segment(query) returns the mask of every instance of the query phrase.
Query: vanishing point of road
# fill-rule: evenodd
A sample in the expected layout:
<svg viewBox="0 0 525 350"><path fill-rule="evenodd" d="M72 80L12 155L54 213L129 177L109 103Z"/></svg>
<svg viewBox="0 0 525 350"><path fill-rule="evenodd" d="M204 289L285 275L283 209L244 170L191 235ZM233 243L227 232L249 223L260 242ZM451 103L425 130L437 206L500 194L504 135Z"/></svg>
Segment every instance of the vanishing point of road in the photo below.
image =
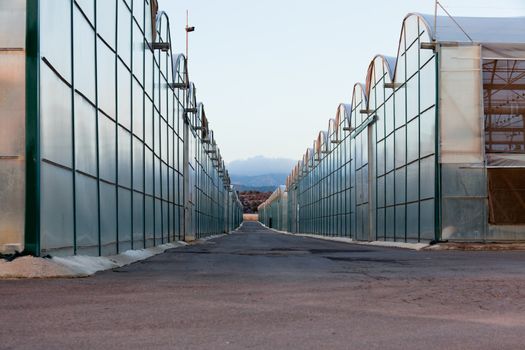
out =
<svg viewBox="0 0 525 350"><path fill-rule="evenodd" d="M506 349L516 349L525 347L525 252L464 252L456 251L426 252L348 244L275 233L254 222L248 222L236 233L202 243L175 249L127 267L100 273L88 278L37 280L0 280L0 349L146 349Z"/></svg>

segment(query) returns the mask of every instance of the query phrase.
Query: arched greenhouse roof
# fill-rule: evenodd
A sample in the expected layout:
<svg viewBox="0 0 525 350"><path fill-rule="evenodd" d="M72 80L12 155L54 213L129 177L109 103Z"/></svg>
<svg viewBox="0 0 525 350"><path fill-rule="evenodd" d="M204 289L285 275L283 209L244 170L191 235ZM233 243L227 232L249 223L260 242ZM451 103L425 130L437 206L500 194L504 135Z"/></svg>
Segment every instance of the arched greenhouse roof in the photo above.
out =
<svg viewBox="0 0 525 350"><path fill-rule="evenodd" d="M192 82L190 82L189 85L188 93L187 97L188 101L188 105L189 105L191 109L193 107L194 109L197 105L196 98L196 91L195 84Z"/></svg>
<svg viewBox="0 0 525 350"><path fill-rule="evenodd" d="M438 16L434 22L434 15L414 13L410 13L405 18L405 20L411 16L416 16L422 19L426 26L432 39L439 42L472 42L461 29L462 28L475 43L525 43L525 17L502 17L498 18L494 17L458 17L454 16L453 19L447 16ZM455 20L461 27L461 28L453 21Z"/></svg>
<svg viewBox="0 0 525 350"><path fill-rule="evenodd" d="M315 152L318 156L319 160L321 158L320 156L322 152L327 152L328 150L329 137L327 132L325 131L320 131L317 138L316 143L316 147Z"/></svg>
<svg viewBox="0 0 525 350"><path fill-rule="evenodd" d="M176 74L175 73L174 83L180 83L182 87L188 88L189 86L189 78L187 66L187 60L184 54L177 54L174 60L172 60L173 70ZM179 81L179 76L183 80Z"/></svg>
<svg viewBox="0 0 525 350"><path fill-rule="evenodd" d="M353 85L351 100L351 104L339 104L335 119L329 119L328 132L320 131L313 144L313 149L309 148L303 156L297 167L292 171L289 181L290 185L306 172L310 171L309 167L314 159L320 159L321 152L328 151L327 147L330 142L329 136L333 135L340 137L333 131L339 129L344 120L342 132L350 132L357 127L365 118L360 117L360 114L366 115L372 112L375 106L369 104L372 86L384 77L385 86L389 84L389 88L395 89L398 85L404 83L404 77L399 83L397 77L399 56L405 49L405 41L412 43L419 37L419 42L432 44L432 42L457 43L498 44L519 46L522 51L522 46L525 42L525 17L495 18L465 17L458 17L438 16L415 13L408 13L402 22L399 38L397 55L393 57L379 54L374 56L368 66L365 84L357 83ZM357 124L352 126L352 116ZM392 93L390 90L384 94Z"/></svg>
<svg viewBox="0 0 525 350"><path fill-rule="evenodd" d="M352 107L350 104L340 103L337 109L336 113L336 117L335 119L337 124L340 125L342 121L343 123L344 121L343 125L344 131L351 131L351 117Z"/></svg>

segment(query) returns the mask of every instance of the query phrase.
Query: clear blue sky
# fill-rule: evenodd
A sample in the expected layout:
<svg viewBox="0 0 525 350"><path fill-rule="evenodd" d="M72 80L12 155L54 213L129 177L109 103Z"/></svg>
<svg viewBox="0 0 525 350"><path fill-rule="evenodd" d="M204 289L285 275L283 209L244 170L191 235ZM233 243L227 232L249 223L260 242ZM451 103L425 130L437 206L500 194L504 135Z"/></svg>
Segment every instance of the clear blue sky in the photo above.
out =
<svg viewBox="0 0 525 350"><path fill-rule="evenodd" d="M395 56L402 20L408 12L433 13L434 0L370 0L366 1L338 0L159 0L159 8L167 12L171 20L174 51L185 51L185 10L190 10L190 24L197 28L190 38L189 65L190 79L196 83L198 100L203 102L223 156L226 162L258 155L299 159L321 129L327 129L329 118L334 117L339 102L349 102L353 83L364 80L370 59L377 53ZM525 16L525 0L441 0L442 4L455 16Z"/></svg>

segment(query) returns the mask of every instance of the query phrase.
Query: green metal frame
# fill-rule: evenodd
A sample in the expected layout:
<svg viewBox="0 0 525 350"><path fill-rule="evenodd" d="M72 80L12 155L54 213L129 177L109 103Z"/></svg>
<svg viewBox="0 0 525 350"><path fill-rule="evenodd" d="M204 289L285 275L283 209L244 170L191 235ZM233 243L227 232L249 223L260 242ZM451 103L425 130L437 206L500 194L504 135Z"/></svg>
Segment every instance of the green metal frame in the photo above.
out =
<svg viewBox="0 0 525 350"><path fill-rule="evenodd" d="M439 155L440 149L439 144L440 136L439 132L440 128L439 108L439 79L440 63L439 50L436 50L435 55L435 63L436 67L435 72L436 76L435 83L436 81L435 92L436 97L435 106L435 152L434 156L435 160L435 200L434 207L435 241L441 241L441 228L442 224L441 211L442 200L441 189L441 166L439 160Z"/></svg>
<svg viewBox="0 0 525 350"><path fill-rule="evenodd" d="M39 118L40 108L39 83L40 79L39 72L40 59L39 20L39 0L27 0L26 5L26 75L25 83L26 95L26 175L25 198L25 250L30 253L36 256L40 256L40 155Z"/></svg>

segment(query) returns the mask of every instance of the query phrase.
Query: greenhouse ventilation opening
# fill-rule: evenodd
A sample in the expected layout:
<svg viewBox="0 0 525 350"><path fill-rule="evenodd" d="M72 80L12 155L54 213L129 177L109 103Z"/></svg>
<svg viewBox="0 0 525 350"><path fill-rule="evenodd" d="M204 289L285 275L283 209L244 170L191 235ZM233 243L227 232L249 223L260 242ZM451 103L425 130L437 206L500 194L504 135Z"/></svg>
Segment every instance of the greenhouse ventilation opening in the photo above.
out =
<svg viewBox="0 0 525 350"><path fill-rule="evenodd" d="M339 106L334 119L330 119L327 131L321 131L287 178L286 187L277 189L270 199L259 207L260 219L265 225L271 220L278 229L296 232L348 237L364 241L381 240L412 242L427 242L437 240L466 241L508 241L525 240L525 24L525 18L462 18L436 17L414 13L406 16L402 24L397 57L377 55L370 63L364 84L355 83L350 102Z"/></svg>
<svg viewBox="0 0 525 350"><path fill-rule="evenodd" d="M169 17L163 12L158 12L157 0L105 0L91 1L69 0L11 0L0 2L0 95L7 98L0 99L0 241L1 253L25 250L36 255L58 255L71 254L110 255L130 249L138 249L178 240L190 240L209 235L233 231L242 221L242 207L230 180L212 131L208 129L203 105L197 102L195 85L189 81L186 58L172 53Z"/></svg>

